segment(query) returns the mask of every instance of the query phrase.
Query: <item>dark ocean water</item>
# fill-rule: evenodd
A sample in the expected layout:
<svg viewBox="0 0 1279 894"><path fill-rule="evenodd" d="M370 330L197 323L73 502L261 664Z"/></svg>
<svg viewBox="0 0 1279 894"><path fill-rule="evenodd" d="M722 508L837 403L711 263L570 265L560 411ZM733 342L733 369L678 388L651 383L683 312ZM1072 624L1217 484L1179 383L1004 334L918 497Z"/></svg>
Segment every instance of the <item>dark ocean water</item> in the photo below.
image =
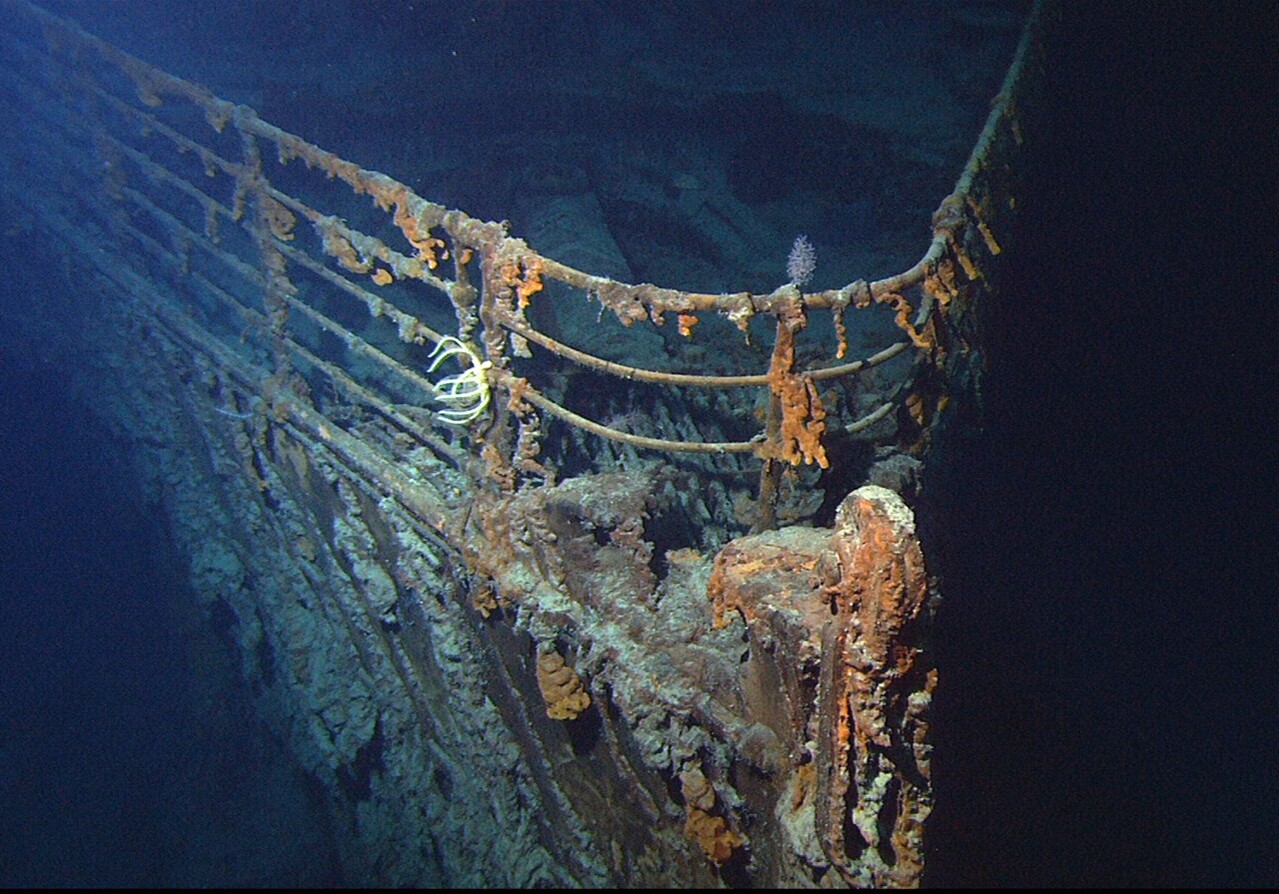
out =
<svg viewBox="0 0 1279 894"><path fill-rule="evenodd" d="M1264 88L1276 27L1265 4L1189 4L1130 7L1068 3L1069 36L1052 51L1058 132L1028 152L1029 184L1004 305L989 347L989 426L937 474L937 556L946 578L936 643L942 676L934 728L937 807L932 819L928 881L934 885L1278 885L1279 705L1276 682L1273 469L1257 462L1275 436L1273 302L1275 177L1257 161L1275 131L1275 96ZM236 693L234 668L192 607L181 560L167 545L164 520L140 496L122 449L70 395L61 376L0 336L0 591L5 619L0 645L0 885L321 884L337 880L322 819L305 781ZM176 4L126 5L131 23L87 8L136 44L150 14L161 34L190 12ZM271 6L260 3L205 10L237 21ZM0 301L20 302L19 279L9 278ZM321 28L316 20L293 14L295 28ZM159 44L151 58L166 65L172 54ZM376 7L322 6L382 15Z"/></svg>
<svg viewBox="0 0 1279 894"><path fill-rule="evenodd" d="M1272 10L1259 4L1160 4L1111 9L1095 4L1067 5L1068 37L1052 49L1056 133L1026 158L1032 172L1002 314L991 337L990 416L985 436L949 474L945 602L938 630L939 660L947 683L938 703L933 882L1002 885L1274 885L1279 878L1273 847L1279 803L1275 737L1279 729L1274 673L1276 621L1275 508L1257 441L1272 438L1275 348L1255 335L1275 294L1272 145L1276 98L1264 61L1276 31Z"/></svg>
<svg viewBox="0 0 1279 894"><path fill-rule="evenodd" d="M0 563L4 620L0 635L0 794L5 820L0 826L0 886L314 885L332 882L323 819L302 775L254 716L225 646L200 618L182 559L169 546L164 520L146 505L120 444L89 415L48 368L15 351L0 351ZM21 297L6 290L3 301Z"/></svg>

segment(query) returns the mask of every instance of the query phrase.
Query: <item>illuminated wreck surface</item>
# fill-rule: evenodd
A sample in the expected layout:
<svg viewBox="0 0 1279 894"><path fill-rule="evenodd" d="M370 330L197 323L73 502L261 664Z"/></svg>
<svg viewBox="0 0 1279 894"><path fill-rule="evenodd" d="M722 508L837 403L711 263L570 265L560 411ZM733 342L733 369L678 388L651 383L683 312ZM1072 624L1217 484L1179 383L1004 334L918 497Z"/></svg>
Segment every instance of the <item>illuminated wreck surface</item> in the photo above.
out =
<svg viewBox="0 0 1279 894"><path fill-rule="evenodd" d="M981 421L985 318L999 307L1001 268L1018 209L1020 152L1045 124L1037 100L1049 14L1032 20L1026 4L911 5L894 12L710 2L688 7L319 4L296 13L258 4L175 10L4 2L5 103L4 200L14 275L4 307L6 342L30 364L29 390L54 368L93 421L66 419L136 479L137 494L98 493L160 558L139 567L166 596L109 592L64 575L66 625L144 615L151 631L112 634L163 657L112 697L145 730L143 703L173 708L153 737L103 736L119 756L111 785L67 776L65 810L84 815L76 846L55 837L57 801L31 785L32 728L8 721L0 784L50 837L7 831L5 883L532 885L914 885L927 878L934 690L945 692L931 625L943 587L929 531L929 474ZM76 801L84 787L130 803L166 765L175 781L151 788L169 821L123 813L117 825L148 830L130 866L109 860L116 822ZM139 657L115 643L89 677ZM36 716L54 695L34 690L12 716Z"/></svg>
<svg viewBox="0 0 1279 894"><path fill-rule="evenodd" d="M282 853L326 853L305 863L258 854L265 878L398 884L918 884L931 805L929 711L938 676L928 643L936 593L912 510L933 445L978 410L980 300L995 288L1000 229L1010 223L1025 71L1036 49L1022 9L972 9L894 22L828 10L781 22L782 38L724 24L726 9L666 10L655 23L585 5L408 16L414 27L342 4L284 15L278 30L251 27L251 10L189 11L152 23L130 8L65 10L102 36L26 3L9 4L7 104L27 137L6 154L9 216L19 236L82 250L45 261L14 327L49 361L77 358L74 388L121 445L185 566L198 615L185 621L230 654L222 685L283 750L278 756L239 742L259 770L288 766L307 783L272 801L273 822L292 829ZM159 879L222 880L192 840L154 830L170 851ZM253 878L243 859L222 859L231 881ZM374 57L342 25L369 27ZM234 831L210 837L235 856Z"/></svg>

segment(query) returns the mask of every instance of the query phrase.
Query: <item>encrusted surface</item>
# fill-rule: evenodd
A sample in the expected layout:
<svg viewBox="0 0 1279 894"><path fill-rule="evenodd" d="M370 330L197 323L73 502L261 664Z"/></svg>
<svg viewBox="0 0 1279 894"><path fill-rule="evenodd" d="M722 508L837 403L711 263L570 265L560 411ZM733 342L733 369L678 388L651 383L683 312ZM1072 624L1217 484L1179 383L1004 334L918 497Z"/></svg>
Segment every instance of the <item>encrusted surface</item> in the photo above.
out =
<svg viewBox="0 0 1279 894"><path fill-rule="evenodd" d="M69 290L91 284L108 298L90 328L77 310L51 305L46 330L66 357L97 357L90 404L139 445L139 462L170 518L204 605L224 619L260 711L325 794L347 879L395 886L916 885L923 869L923 825L930 808L928 712L936 677L926 643L933 599L909 508L891 491L866 485L844 499L832 529L797 526L730 540L734 532L813 517L842 472L855 428L847 409L862 400L870 426L894 408L885 388L839 397L829 383L898 356L887 348L865 361L824 368L805 355L809 310L835 310L842 357L844 310L887 301L935 376L980 368L959 328L985 261L998 254L999 204L975 166L940 211L925 259L897 276L804 295L793 284L762 293L695 293L615 281L554 262L496 224L426 201L389 177L356 165L12 0L41 24L72 78L54 79L37 148L23 163L46 184L6 186L60 245L100 247L67 260ZM630 368L600 357L535 387L526 328L576 289L591 314L609 309L660 360L668 342L654 333L669 311L697 366L715 367L715 328L769 315L777 326L768 375L707 376ZM375 203L410 254L347 225L344 205L322 212L267 183L263 151ZM58 91L99 76L98 63L122 73L144 108L113 98L83 120L68 120ZM900 442L924 443L948 396L945 381L903 383ZM573 400L604 371L626 386L598 407L617 414L609 427L593 423L549 399ZM163 205L186 166L199 184L181 192L201 221L180 220ZM722 432L750 420L750 403L728 396L759 387L766 432ZM464 371L430 380L429 343L446 346L436 360L466 359ZM458 336L435 332L415 308L435 299ZM917 332L908 298L922 289L934 312ZM704 202L704 184L690 175L679 179L680 202ZM629 384L642 374L662 390L637 405ZM765 469L754 504L743 484L762 458ZM915 475L881 456L882 481ZM650 458L665 449L689 452L698 462ZM432 393L451 403L443 415L424 412ZM209 124L219 153L191 139ZM545 337L535 345L565 359L566 347Z"/></svg>
<svg viewBox="0 0 1279 894"><path fill-rule="evenodd" d="M792 850L818 871L830 866L852 884L908 886L919 883L923 867L923 823L931 807L927 713L937 675L925 650L931 593L911 513L896 493L868 484L847 497L840 506L834 531L793 528L736 540L720 552L709 587L717 626L729 626L735 612L747 621L752 649L743 686L748 711L770 726L782 741L791 741L789 799L777 805Z"/></svg>

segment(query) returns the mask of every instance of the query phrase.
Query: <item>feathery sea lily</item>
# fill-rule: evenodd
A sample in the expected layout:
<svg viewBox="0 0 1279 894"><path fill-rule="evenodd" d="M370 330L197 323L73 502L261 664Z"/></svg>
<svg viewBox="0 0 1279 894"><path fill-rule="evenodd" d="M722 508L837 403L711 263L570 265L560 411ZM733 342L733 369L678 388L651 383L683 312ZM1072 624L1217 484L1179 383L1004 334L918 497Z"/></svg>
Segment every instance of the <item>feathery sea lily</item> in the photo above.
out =
<svg viewBox="0 0 1279 894"><path fill-rule="evenodd" d="M491 361L481 359L473 349L455 337L447 336L440 341L430 356L434 359L428 370L432 373L449 358L462 357L468 362L468 368L459 374L447 377L432 385L435 400L446 405L446 409L440 410L437 415L446 422L463 425L472 422L486 410L490 401L490 388L486 373L491 367Z"/></svg>

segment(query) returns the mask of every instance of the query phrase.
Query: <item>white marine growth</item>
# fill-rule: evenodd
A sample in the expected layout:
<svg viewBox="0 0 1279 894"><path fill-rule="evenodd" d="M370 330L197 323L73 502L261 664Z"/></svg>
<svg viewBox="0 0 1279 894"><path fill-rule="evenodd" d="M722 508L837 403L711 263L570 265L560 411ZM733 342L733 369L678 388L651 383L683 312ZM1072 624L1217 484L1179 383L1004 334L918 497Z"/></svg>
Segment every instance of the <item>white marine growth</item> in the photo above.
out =
<svg viewBox="0 0 1279 894"><path fill-rule="evenodd" d="M491 394L487 374L492 365L490 361L481 359L473 349L455 337L445 336L430 355L434 359L428 371L433 372L448 359L456 357L464 358L468 365L467 369L456 375L446 377L431 386L435 400L446 405L446 409L440 410L437 416L447 422L462 425L470 423L484 413L490 402Z"/></svg>

